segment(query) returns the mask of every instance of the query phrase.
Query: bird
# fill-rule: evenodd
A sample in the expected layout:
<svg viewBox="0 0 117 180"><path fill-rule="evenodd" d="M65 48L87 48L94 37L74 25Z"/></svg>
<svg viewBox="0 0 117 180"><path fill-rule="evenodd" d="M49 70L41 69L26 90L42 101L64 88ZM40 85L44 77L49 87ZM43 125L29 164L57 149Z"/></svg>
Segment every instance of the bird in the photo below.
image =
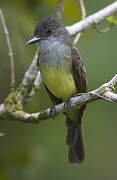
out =
<svg viewBox="0 0 117 180"><path fill-rule="evenodd" d="M51 100L53 104L53 107L58 104L65 101L65 104L69 106L70 98L78 94L87 92L87 88L86 71L84 67L82 59L78 50L76 47L74 47L71 39L65 27L56 17L52 16L53 17L43 17L37 24L34 31L34 37L27 42L28 45L36 43L38 48L39 53L38 58L38 62L39 68L45 88L48 93ZM85 151L82 124L83 113L87 105L83 105L79 108L71 109L64 113L66 125L67 125L67 133L66 142L68 146L68 157L69 163L77 163L79 164L83 162L85 158Z"/></svg>

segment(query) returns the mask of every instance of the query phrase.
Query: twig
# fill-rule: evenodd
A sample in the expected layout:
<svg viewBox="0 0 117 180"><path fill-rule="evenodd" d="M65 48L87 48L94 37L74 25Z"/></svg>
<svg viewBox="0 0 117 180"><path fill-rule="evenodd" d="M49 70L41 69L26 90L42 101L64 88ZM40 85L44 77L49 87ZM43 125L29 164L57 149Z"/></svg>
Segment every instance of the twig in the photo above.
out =
<svg viewBox="0 0 117 180"><path fill-rule="evenodd" d="M15 83L15 74L14 59L13 52L11 44L8 30L5 20L2 10L0 8L0 17L4 32L6 39L7 44L9 53L8 54L10 58L10 62L11 72L11 85L12 89L14 89Z"/></svg>
<svg viewBox="0 0 117 180"><path fill-rule="evenodd" d="M30 86L31 83L32 85L32 83L35 79L37 75L37 66L38 52L36 52L33 59L31 64L28 69L25 73L22 83L24 86Z"/></svg>
<svg viewBox="0 0 117 180"><path fill-rule="evenodd" d="M115 1L115 2L109 5L103 9L97 12L92 15L89 16L83 20L74 24L70 26L67 26L66 29L67 29L70 36L75 35L77 33L87 29L96 24L97 24L109 16L116 12L117 12L117 1Z"/></svg>
<svg viewBox="0 0 117 180"><path fill-rule="evenodd" d="M117 102L117 95L114 91L114 88L117 83L117 73L109 82L104 84L97 89L93 91L86 93L80 95L80 94L76 96L71 98L70 101L71 102L68 108L66 108L65 103L66 102L64 102L60 104L55 106L56 111L54 112L53 113L53 117L56 117L58 114L69 111L72 108L78 108L78 109L83 105L94 101L100 99L104 99L113 102ZM10 118L10 120L15 120L22 121L28 123L39 123L40 121L47 120L49 117L50 119L50 112L51 108L48 108L42 112L34 113L30 114L23 111L10 112L10 114L8 114Z"/></svg>
<svg viewBox="0 0 117 180"><path fill-rule="evenodd" d="M91 93L96 95L106 100L113 102L117 102L117 94L115 92L115 85L117 85L117 73L109 82L104 84L99 88L91 92Z"/></svg>
<svg viewBox="0 0 117 180"><path fill-rule="evenodd" d="M34 85L35 89L38 89L42 81L41 74L39 70L37 73L36 79L35 77Z"/></svg>
<svg viewBox="0 0 117 180"><path fill-rule="evenodd" d="M20 98L20 103L22 104L28 100L30 100L33 96L35 93L36 89L38 89L40 85L42 80L41 75L37 68L37 67L38 51L37 51L33 59L31 64L28 69L25 73L23 80L19 88L17 96L18 95ZM23 92L22 94L22 90L23 88Z"/></svg>
<svg viewBox="0 0 117 180"><path fill-rule="evenodd" d="M85 5L84 0L80 0L80 5L81 9L82 15L81 21L82 20L86 18L86 9ZM79 34L78 32L74 40L73 45L75 46L79 40L81 36L81 31Z"/></svg>
<svg viewBox="0 0 117 180"><path fill-rule="evenodd" d="M61 19L62 14L64 10L64 0L58 0L56 9L55 14L55 16L59 19Z"/></svg>
<svg viewBox="0 0 117 180"><path fill-rule="evenodd" d="M4 104L1 104L0 107L0 116L1 116L6 112L6 108Z"/></svg>

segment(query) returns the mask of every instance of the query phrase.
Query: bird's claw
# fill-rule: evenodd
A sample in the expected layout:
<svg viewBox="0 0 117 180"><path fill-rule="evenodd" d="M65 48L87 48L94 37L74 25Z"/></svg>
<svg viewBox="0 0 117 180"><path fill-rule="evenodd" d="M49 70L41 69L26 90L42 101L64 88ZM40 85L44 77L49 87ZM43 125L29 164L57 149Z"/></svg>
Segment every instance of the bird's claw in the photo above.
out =
<svg viewBox="0 0 117 180"><path fill-rule="evenodd" d="M71 97L67 99L64 104L64 108L67 109L71 106Z"/></svg>
<svg viewBox="0 0 117 180"><path fill-rule="evenodd" d="M55 120L54 116L56 115L56 109L54 104L50 109L49 116L49 117L54 119Z"/></svg>

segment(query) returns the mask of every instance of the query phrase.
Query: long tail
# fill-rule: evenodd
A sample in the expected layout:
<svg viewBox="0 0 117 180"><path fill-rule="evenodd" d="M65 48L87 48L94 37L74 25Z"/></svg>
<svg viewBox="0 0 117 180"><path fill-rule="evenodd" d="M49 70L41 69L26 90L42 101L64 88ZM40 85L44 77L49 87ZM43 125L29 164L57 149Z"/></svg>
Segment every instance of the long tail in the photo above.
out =
<svg viewBox="0 0 117 180"><path fill-rule="evenodd" d="M69 147L69 151L68 156L70 164L71 163L82 163L85 158L85 153L83 140L82 129L82 119L84 108L85 107L80 107L82 108L76 111L75 109L75 111L73 110L71 114L71 111L69 116L69 113L66 118L66 123L68 128L68 132L66 141ZM70 118L73 117L72 119ZM72 113L73 115L71 115Z"/></svg>

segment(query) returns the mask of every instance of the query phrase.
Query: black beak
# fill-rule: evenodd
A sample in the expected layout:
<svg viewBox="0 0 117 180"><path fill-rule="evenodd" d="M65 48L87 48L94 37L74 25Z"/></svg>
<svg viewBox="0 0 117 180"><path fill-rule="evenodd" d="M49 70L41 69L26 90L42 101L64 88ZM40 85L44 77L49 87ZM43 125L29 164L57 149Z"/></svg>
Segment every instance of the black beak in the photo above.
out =
<svg viewBox="0 0 117 180"><path fill-rule="evenodd" d="M34 37L25 44L29 45L37 42L41 39L40 38L36 36Z"/></svg>

